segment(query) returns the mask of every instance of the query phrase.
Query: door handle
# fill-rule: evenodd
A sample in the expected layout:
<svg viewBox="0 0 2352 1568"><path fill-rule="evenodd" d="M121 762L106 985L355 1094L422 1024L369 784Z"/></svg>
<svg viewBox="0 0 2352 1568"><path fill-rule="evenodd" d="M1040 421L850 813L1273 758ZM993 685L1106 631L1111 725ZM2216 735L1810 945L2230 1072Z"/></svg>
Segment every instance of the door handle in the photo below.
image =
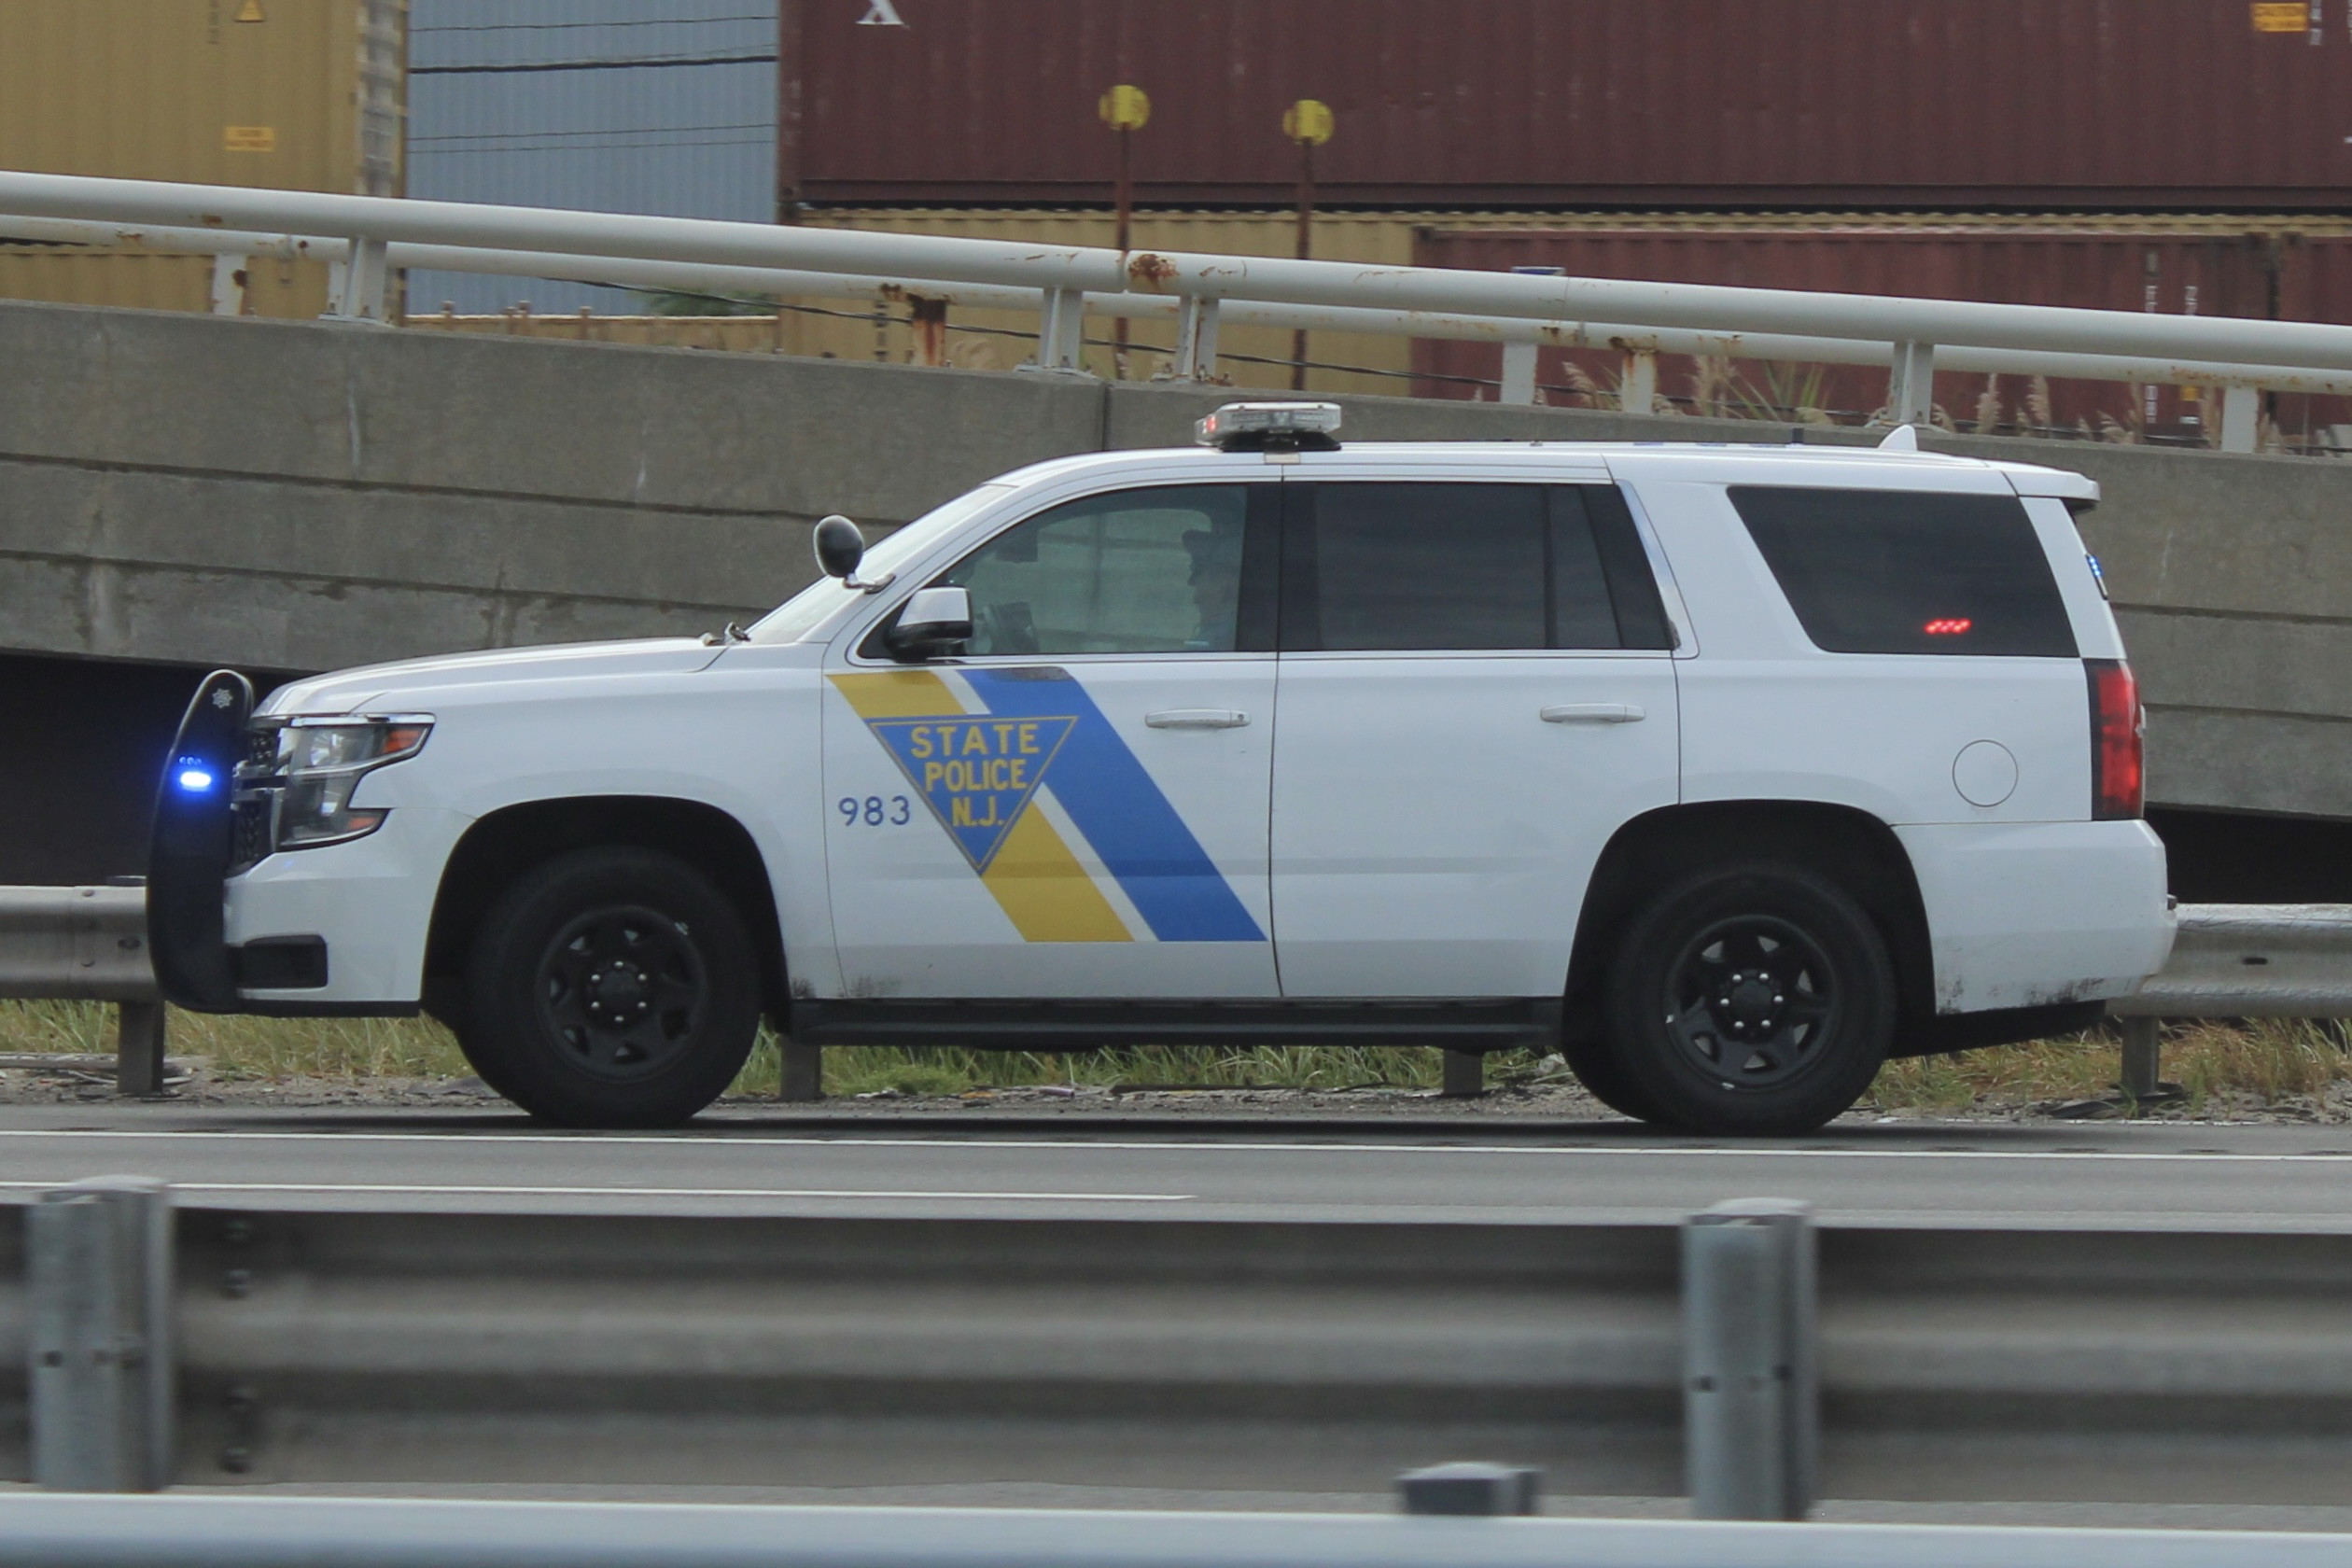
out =
<svg viewBox="0 0 2352 1568"><path fill-rule="evenodd" d="M1643 721L1646 711L1640 706L1622 703L1582 703L1547 706L1540 709L1539 717L1547 723L1624 723Z"/></svg>
<svg viewBox="0 0 2352 1568"><path fill-rule="evenodd" d="M1237 710L1204 708L1186 708L1150 712L1145 717L1146 726L1160 729L1211 730L1241 727L1249 722L1248 714Z"/></svg>

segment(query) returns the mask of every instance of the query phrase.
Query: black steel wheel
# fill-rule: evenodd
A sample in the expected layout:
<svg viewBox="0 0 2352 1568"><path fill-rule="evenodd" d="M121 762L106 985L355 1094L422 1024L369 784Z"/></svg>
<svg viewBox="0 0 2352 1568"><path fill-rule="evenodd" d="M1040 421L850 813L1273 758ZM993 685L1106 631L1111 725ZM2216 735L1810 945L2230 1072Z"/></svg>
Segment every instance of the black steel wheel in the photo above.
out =
<svg viewBox="0 0 2352 1568"><path fill-rule="evenodd" d="M1885 942L1869 914L1837 884L1799 866L1760 862L1705 871L1664 889L1635 914L1613 966L1608 991L1609 1059L1633 1097L1661 1122L1711 1134L1790 1134L1810 1131L1849 1108L1864 1093L1883 1059L1897 1013L1897 994Z"/></svg>
<svg viewBox="0 0 2352 1568"><path fill-rule="evenodd" d="M581 850L548 862L519 878L488 911L474 945L467 987L467 1025L460 1038L483 1080L537 1117L570 1127L672 1126L692 1116L725 1090L750 1052L759 1016L756 962L742 918L722 893L685 862L647 849Z"/></svg>
<svg viewBox="0 0 2352 1568"><path fill-rule="evenodd" d="M628 1082L658 1074L681 1052L691 1049L711 1009L712 985L690 927L673 916L643 903L601 904L569 921L549 940L539 958L532 986L539 998L541 1025L573 1065L605 1081Z"/></svg>
<svg viewBox="0 0 2352 1568"><path fill-rule="evenodd" d="M1753 914L1715 921L1687 941L1667 972L1665 1029L1688 1063L1706 1076L1740 1089L1767 1088L1799 1077L1831 1037L1841 1001L1838 973L1820 945L1805 930L1778 916Z"/></svg>

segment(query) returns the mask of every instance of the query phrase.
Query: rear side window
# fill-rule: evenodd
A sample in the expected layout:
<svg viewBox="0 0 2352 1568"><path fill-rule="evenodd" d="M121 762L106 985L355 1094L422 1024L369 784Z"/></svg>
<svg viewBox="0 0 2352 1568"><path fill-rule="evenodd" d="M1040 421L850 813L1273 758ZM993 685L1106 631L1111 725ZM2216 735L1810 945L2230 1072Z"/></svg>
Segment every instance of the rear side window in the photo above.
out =
<svg viewBox="0 0 2352 1568"><path fill-rule="evenodd" d="M1292 651L1474 651L1671 647L1654 581L1622 499L1605 487L1519 484L1336 483L1287 487L1281 646Z"/></svg>
<svg viewBox="0 0 2352 1568"><path fill-rule="evenodd" d="M1827 652L2075 656L2078 649L2057 584L2029 517L2016 497L1864 490L1732 486L1728 494L1812 641Z"/></svg>

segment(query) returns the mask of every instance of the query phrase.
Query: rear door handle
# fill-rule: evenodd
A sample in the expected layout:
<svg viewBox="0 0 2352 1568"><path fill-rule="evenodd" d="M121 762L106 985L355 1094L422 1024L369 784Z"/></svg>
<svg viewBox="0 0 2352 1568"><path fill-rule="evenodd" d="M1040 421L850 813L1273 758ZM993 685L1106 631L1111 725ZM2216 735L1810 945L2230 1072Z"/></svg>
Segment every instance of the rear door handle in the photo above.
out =
<svg viewBox="0 0 2352 1568"><path fill-rule="evenodd" d="M1248 714L1236 710L1203 708L1185 708L1151 712L1144 717L1147 726L1159 729L1206 730L1242 727L1249 722Z"/></svg>
<svg viewBox="0 0 2352 1568"><path fill-rule="evenodd" d="M1541 721L1553 723L1624 723L1639 721L1645 718L1645 711L1641 706L1620 703L1581 703L1547 706L1540 709Z"/></svg>

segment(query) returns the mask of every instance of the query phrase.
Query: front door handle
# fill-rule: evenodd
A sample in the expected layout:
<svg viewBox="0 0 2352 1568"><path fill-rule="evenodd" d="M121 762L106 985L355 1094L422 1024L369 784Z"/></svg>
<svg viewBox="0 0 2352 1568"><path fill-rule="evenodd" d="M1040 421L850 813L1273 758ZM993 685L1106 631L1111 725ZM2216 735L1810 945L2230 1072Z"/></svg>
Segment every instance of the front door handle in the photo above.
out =
<svg viewBox="0 0 2352 1568"><path fill-rule="evenodd" d="M1151 728L1197 730L1225 729L1244 726L1249 722L1248 714L1236 710L1203 708L1184 708L1150 712L1145 717L1145 723Z"/></svg>
<svg viewBox="0 0 2352 1568"><path fill-rule="evenodd" d="M1640 706L1622 703L1583 703L1547 706L1540 709L1541 721L1553 723L1623 723L1640 721L1645 718L1645 710Z"/></svg>

